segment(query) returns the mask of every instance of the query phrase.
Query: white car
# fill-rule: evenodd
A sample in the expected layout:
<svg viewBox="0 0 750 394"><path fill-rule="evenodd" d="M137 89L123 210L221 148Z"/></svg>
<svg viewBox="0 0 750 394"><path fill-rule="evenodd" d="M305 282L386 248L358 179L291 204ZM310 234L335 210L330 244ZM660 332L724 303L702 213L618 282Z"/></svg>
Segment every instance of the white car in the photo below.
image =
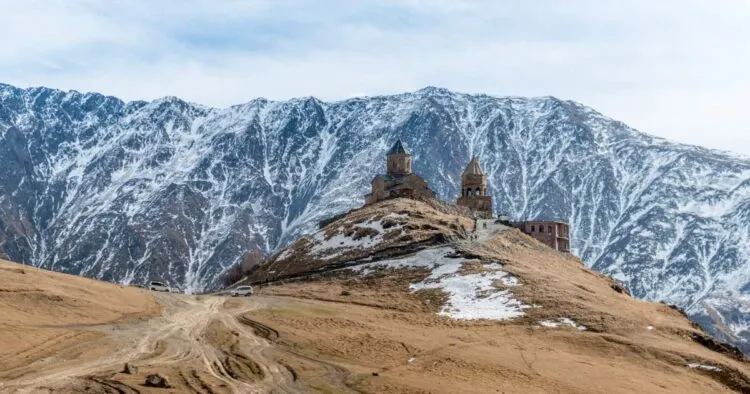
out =
<svg viewBox="0 0 750 394"><path fill-rule="evenodd" d="M147 288L152 291L166 292L170 292L170 288L163 283L161 282L156 281L152 281L148 284Z"/></svg>
<svg viewBox="0 0 750 394"><path fill-rule="evenodd" d="M240 286L236 288L231 290L230 294L234 297L239 296L249 296L253 294L253 290L252 286Z"/></svg>

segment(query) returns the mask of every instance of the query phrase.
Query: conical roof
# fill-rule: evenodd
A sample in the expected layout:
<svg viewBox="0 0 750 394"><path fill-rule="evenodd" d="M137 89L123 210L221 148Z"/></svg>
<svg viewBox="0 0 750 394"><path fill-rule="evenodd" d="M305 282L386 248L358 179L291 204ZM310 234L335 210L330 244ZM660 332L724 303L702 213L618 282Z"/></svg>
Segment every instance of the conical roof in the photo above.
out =
<svg viewBox="0 0 750 394"><path fill-rule="evenodd" d="M399 138L396 142L388 152L387 155L397 154L401 154L410 155L410 154L400 139Z"/></svg>
<svg viewBox="0 0 750 394"><path fill-rule="evenodd" d="M484 175L484 174L480 166L479 160L476 156L472 156L471 160L465 169L463 173L464 177L466 175Z"/></svg>

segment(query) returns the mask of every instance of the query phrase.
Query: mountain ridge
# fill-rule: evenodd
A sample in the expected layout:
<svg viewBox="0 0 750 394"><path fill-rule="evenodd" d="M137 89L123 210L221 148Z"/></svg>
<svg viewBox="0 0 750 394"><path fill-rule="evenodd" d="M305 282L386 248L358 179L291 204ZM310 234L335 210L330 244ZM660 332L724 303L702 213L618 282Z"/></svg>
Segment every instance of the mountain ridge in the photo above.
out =
<svg viewBox="0 0 750 394"><path fill-rule="evenodd" d="M217 276L253 249L268 254L315 228L317 221L360 205L385 151L398 136L413 150L415 171L424 177L442 200L452 201L457 197L460 171L474 153L484 164L496 208L516 219L553 216L571 222L571 246L589 265L622 281L639 297L678 304L716 335L746 347L750 334L749 253L742 247L750 241L750 159L686 144L677 144L640 132L579 103L552 98L515 98L460 94L437 88L402 94L326 102L311 98L282 101L259 99L218 110L173 98L128 102L98 94L66 93L47 88L22 89L0 84L0 149L9 175L0 182L0 251L13 260L97 278L130 283L159 278L193 291L217 286Z"/></svg>
<svg viewBox="0 0 750 394"><path fill-rule="evenodd" d="M291 97L287 99L271 99L262 96L251 98L246 102L222 107L222 106L205 105L195 101L184 100L178 96L168 95L155 98L151 100L145 99L122 100L116 96L108 95L94 91L83 92L75 89L57 89L44 86L35 86L22 88L6 83L0 82L0 89L6 88L23 91L46 90L59 93L86 96L97 96L107 99L114 99L126 106L130 105L139 106L150 103L176 100L180 102L208 110L217 111L227 110L236 107L249 105L255 102L270 103L283 103L287 102L311 100L321 104L334 104L356 100L383 99L407 95L413 95L423 92L444 92L456 95L475 97L485 97L491 99L512 99L527 100L531 99L550 100L571 104L585 110L592 111L597 115L620 124L624 127L631 128L627 124L604 114L578 101L550 95L534 96L494 95L483 93L476 93L458 92L442 87L429 85L413 91L390 94L365 95L333 100L324 100L315 96L309 96ZM638 133L673 146L681 146L687 149L692 149L725 156L736 159L750 160L750 155L739 152L715 148L710 148L699 145L670 140L644 131L632 129Z"/></svg>

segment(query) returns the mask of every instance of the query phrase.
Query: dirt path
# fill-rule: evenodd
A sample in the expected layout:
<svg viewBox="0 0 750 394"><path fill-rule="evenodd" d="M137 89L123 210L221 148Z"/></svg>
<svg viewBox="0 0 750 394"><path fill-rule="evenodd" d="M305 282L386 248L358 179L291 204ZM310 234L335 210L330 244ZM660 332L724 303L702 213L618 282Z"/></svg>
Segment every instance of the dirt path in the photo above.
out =
<svg viewBox="0 0 750 394"><path fill-rule="evenodd" d="M268 356L270 344L267 340L256 335L252 327L237 319L243 314L261 308L265 302L256 298L235 299L229 304L226 297L212 296L190 296L170 294L156 294L157 300L165 309L160 317L137 323L79 327L83 330L99 332L100 338L63 350L52 357L2 373L13 378L0 384L0 392L74 392L79 391L135 393L150 391L143 384L147 375L157 373L166 378L176 392L218 393L282 392L301 392L305 389L298 386L291 371ZM131 374L121 373L126 362L136 367L139 372Z"/></svg>

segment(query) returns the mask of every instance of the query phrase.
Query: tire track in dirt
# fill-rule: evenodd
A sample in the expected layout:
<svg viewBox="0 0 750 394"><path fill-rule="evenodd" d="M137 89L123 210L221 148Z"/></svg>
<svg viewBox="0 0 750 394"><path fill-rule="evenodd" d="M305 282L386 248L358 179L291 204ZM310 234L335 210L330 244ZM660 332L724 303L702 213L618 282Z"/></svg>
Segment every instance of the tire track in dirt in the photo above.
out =
<svg viewBox="0 0 750 394"><path fill-rule="evenodd" d="M75 391L82 388L94 392L139 392L147 374L157 373L168 378L173 387L183 392L208 393L251 393L256 392L297 393L306 391L297 381L288 368L274 360L267 351L272 346L270 341L257 335L252 328L238 321L238 317L261 306L254 298L243 299L240 308L229 309L223 306L227 298L218 296L190 296L171 294L155 294L156 298L164 308L162 315L156 318L136 323L103 325L82 329L105 334L96 340L70 347L50 358L23 366L14 371L16 378L1 384L2 391L25 393L50 388L61 391ZM136 366L139 372L132 375L120 373L125 363ZM95 349L107 345L113 350L102 355Z"/></svg>
<svg viewBox="0 0 750 394"><path fill-rule="evenodd" d="M323 368L327 381L335 385L343 392L354 392L349 385L347 381L351 375L351 371L334 363L329 362L305 355L295 351L287 347L283 347L275 350L317 365ZM280 336L279 332L271 327L251 319L244 315L239 315L235 321L244 325L253 330L254 334L272 342L279 340ZM297 380L297 373L290 365L281 363L280 365L286 368L291 375L293 380ZM267 351L270 347L260 349L260 352Z"/></svg>

